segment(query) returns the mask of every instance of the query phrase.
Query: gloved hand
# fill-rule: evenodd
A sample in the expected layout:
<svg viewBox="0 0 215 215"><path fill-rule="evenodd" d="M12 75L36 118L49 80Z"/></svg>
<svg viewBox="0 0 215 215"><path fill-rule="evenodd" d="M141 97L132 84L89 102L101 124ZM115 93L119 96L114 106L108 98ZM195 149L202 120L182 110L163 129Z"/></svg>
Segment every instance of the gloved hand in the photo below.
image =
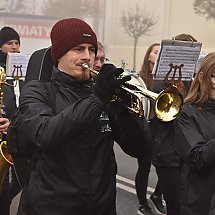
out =
<svg viewBox="0 0 215 215"><path fill-rule="evenodd" d="M104 64L101 69L98 75L97 76L96 83L94 87L94 92L97 97L98 97L105 103L109 102L116 93L117 89L125 82L131 80L131 78L130 76L126 76L121 79L117 79L123 72L124 70L121 68L117 68L112 64Z"/></svg>

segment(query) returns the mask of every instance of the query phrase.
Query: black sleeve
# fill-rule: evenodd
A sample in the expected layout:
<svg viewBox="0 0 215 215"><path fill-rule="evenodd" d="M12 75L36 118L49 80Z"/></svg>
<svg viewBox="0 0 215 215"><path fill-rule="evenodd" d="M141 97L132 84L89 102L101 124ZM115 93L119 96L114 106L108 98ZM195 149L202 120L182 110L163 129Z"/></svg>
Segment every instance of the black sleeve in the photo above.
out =
<svg viewBox="0 0 215 215"><path fill-rule="evenodd" d="M124 105L120 104L120 102L114 102L110 105L109 109L111 113L110 116L111 127L112 127L114 138L115 140L120 146L125 153L133 157L142 157L146 155L148 156L149 153L152 153L152 147L150 130L147 122L144 117L140 117L136 114L129 111Z"/></svg>
<svg viewBox="0 0 215 215"><path fill-rule="evenodd" d="M15 112L16 108L16 99L13 89L14 88L7 85L4 85L3 88L3 106L4 104L3 109L4 113L2 115L7 118L10 119L13 113Z"/></svg>
<svg viewBox="0 0 215 215"><path fill-rule="evenodd" d="M180 156L189 166L197 171L202 172L206 171L215 166L215 134L213 139L206 140L204 137L200 128L199 124L204 122L200 122L198 117L188 109L184 109L178 116L175 121L175 137L176 149ZM207 120L210 121L210 119Z"/></svg>
<svg viewBox="0 0 215 215"><path fill-rule="evenodd" d="M60 112L55 114L53 110L50 106L50 100L52 96L49 95L44 83L39 81L32 80L24 85L20 97L20 110L23 122L23 130L31 141L33 143L37 146L44 148L49 149L60 147L62 143L62 139L67 140L74 138L78 135L82 134L84 130L86 130L96 123L103 109L103 104L96 96L92 95L78 100L72 103L66 107ZM54 103L58 101L56 100Z"/></svg>

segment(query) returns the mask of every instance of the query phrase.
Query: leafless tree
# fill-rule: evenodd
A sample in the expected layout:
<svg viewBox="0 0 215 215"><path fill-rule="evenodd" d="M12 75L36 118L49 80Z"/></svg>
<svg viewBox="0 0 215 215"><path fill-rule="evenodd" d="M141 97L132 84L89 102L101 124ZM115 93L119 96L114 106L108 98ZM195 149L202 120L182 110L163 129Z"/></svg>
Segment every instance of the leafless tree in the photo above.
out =
<svg viewBox="0 0 215 215"><path fill-rule="evenodd" d="M195 0L194 5L193 4L195 13L197 13L199 15L205 16L207 20L208 19L215 19L215 0Z"/></svg>
<svg viewBox="0 0 215 215"><path fill-rule="evenodd" d="M144 11L144 10L141 11L139 5L136 5L136 10L134 11L130 9L126 12L124 9L121 19L121 22L122 26L127 34L132 37L134 38L134 42L133 59L133 70L136 71L136 49L138 41L138 40L141 36L146 35L148 36L154 26L157 22L153 17L147 15Z"/></svg>

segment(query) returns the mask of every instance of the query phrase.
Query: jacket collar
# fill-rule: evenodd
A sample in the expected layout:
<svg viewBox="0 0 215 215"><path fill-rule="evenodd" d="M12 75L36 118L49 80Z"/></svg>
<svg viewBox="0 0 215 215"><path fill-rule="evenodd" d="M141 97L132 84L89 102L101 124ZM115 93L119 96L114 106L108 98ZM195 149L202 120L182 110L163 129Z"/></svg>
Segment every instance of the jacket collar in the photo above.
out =
<svg viewBox="0 0 215 215"><path fill-rule="evenodd" d="M210 99L206 101L203 107L204 109L210 112L215 115L215 100Z"/></svg>
<svg viewBox="0 0 215 215"><path fill-rule="evenodd" d="M62 83L64 85L71 87L71 86L78 87L82 87L88 85L88 86L92 86L93 82L93 79L92 78L84 81L80 81L76 79L72 76L66 73L62 72L54 66L53 68L51 80L56 80L58 82Z"/></svg>

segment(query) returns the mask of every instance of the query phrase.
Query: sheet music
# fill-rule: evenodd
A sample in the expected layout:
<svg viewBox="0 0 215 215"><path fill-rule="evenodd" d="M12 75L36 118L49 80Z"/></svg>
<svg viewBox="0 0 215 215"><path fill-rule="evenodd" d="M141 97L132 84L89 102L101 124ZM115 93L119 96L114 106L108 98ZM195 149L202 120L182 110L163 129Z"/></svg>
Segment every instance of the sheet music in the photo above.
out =
<svg viewBox="0 0 215 215"><path fill-rule="evenodd" d="M200 53L197 63L196 69L197 71L199 69L200 65L204 59L207 55L206 53ZM197 73L198 71L195 72Z"/></svg>
<svg viewBox="0 0 215 215"><path fill-rule="evenodd" d="M196 68L201 49L202 44L201 43L186 41L162 40L161 47L158 56L157 60L154 67L154 76L156 80L164 80L164 78L170 69L170 64L177 65L179 66L182 65L181 69L182 73L182 77L181 80L186 81L188 81L192 79ZM168 77L168 78L172 78L173 76L173 70ZM179 76L177 72L177 70L175 76L177 79Z"/></svg>
<svg viewBox="0 0 215 215"><path fill-rule="evenodd" d="M30 54L14 53L8 53L7 56L6 65L6 69L7 77L12 77L14 79L22 78L26 76L26 72L28 63L30 56Z"/></svg>

